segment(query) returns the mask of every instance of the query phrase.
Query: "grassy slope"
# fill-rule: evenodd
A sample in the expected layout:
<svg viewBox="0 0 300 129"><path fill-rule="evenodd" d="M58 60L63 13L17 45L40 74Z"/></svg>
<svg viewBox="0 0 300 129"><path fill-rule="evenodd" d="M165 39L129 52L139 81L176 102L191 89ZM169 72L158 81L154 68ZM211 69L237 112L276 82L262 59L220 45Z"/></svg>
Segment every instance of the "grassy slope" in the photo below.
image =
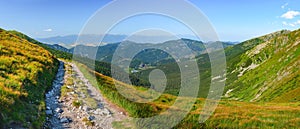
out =
<svg viewBox="0 0 300 129"><path fill-rule="evenodd" d="M41 47L13 34L1 29L0 30L0 106L1 110L0 115L0 127L6 127L9 125L30 127L39 128L41 127L45 119L45 115L44 110L45 106L44 99L44 94L47 88L52 85L52 81L55 76L57 70L58 60L51 54L46 50Z"/></svg>
<svg viewBox="0 0 300 129"><path fill-rule="evenodd" d="M203 124L199 124L198 121L199 115L205 99L198 98L191 111L182 122L178 124L175 128L274 128L272 127L281 128L295 128L300 126L300 102L290 103L255 103L232 101L227 101L225 100L221 101L214 114ZM104 96L111 101L121 107L125 109L131 117L146 117L156 115L164 111L170 107L178 97L168 94L164 94L154 101L145 104L135 103L125 98L121 95L117 91L112 78L90 70L85 66L81 64L77 64L86 77L90 80L92 80L92 76L96 75L98 81L92 81L92 84L98 87ZM158 128L163 128L158 124L154 125L150 125L151 122L147 121L139 121L133 124L138 128L145 127L149 128L153 127ZM147 98L148 94L137 94L133 92L128 92L137 99ZM138 87L133 87L123 83L116 81L124 87L129 88L133 88L140 91L144 91L146 88ZM160 121L162 124L164 120L168 121L171 119L165 119ZM128 125L128 120L123 123Z"/></svg>
<svg viewBox="0 0 300 129"><path fill-rule="evenodd" d="M227 89L232 89L232 92L229 93L231 99L236 99L244 101L257 101L268 102L272 101L277 102L299 102L300 98L299 90L300 82L300 68L299 70L300 62L300 30L297 31L289 32L284 31L269 35L269 37L261 37L263 40L263 42L249 50L240 55L240 61L234 64L236 65L229 75L227 86ZM249 68L252 66L256 66L253 70L247 70L242 74L241 73L242 69ZM236 79L230 78L233 74L237 77ZM243 75L238 77L237 74Z"/></svg>
<svg viewBox="0 0 300 129"><path fill-rule="evenodd" d="M12 31L8 31L8 32L17 36L28 41L29 42L36 44L42 47L47 50L51 53L57 58L70 59L68 60L72 59L72 54L68 53L53 49L46 45L40 42L35 40L36 39L33 39L26 35L20 32L14 30Z"/></svg>

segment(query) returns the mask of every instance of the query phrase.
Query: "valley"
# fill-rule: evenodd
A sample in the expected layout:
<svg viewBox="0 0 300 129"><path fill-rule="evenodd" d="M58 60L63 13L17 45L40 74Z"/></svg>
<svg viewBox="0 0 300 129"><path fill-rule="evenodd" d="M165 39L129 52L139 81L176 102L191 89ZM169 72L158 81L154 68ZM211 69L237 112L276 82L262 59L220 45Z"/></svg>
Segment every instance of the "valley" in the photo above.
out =
<svg viewBox="0 0 300 129"><path fill-rule="evenodd" d="M167 53L160 54L155 50L146 50L136 56L135 62L131 62L131 68L139 70L132 73L120 68L121 74L129 74L133 85L127 84L116 79L112 78L110 59L95 61L89 58L88 53L72 53L73 49L68 49L58 45L45 45L17 31L8 31L0 29L0 60L1 64L0 103L1 110L0 115L0 128L106 128L163 128L172 120L176 121L176 114L169 114L167 110L181 112L179 107L173 106L177 99L182 101L178 103L183 105L186 100L193 99L188 96L178 97L181 82L179 70L175 60L170 58ZM290 31L283 30L245 41L235 45L224 46L227 63L227 74L225 80L217 80L221 77L211 77L211 66L208 55L200 41L196 41L185 39L183 41L193 47L195 52L200 74L200 82L198 97L187 115L173 128L295 128L300 127L299 77L300 43L300 30ZM199 124L199 117L209 90L212 80L226 81L225 90L217 108L210 118L204 123ZM167 86L162 94L152 89L148 77L153 69L160 69L165 73L167 80ZM131 101L119 93L116 87L116 83L125 88L132 89L127 92L137 101L152 97L157 94L161 94L158 98L146 103L140 103ZM97 53L103 57L110 57L117 46L113 44L99 47L104 51ZM161 118L152 121L136 119L133 118L147 118L161 114ZM88 46L78 46L84 50L92 50ZM138 67L144 63L152 67L144 68ZM78 56L75 60L71 60L73 55ZM218 51L218 48L213 50Z"/></svg>

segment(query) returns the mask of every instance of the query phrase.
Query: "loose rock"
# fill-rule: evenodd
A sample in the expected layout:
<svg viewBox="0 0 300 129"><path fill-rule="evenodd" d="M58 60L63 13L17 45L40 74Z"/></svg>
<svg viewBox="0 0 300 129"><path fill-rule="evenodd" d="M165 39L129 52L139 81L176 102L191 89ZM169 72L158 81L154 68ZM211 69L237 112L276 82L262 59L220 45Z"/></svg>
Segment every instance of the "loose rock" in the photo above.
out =
<svg viewBox="0 0 300 129"><path fill-rule="evenodd" d="M55 111L58 113L62 113L64 111L60 108L56 108Z"/></svg>
<svg viewBox="0 0 300 129"><path fill-rule="evenodd" d="M53 114L52 110L46 110L46 115L52 115Z"/></svg>
<svg viewBox="0 0 300 129"><path fill-rule="evenodd" d="M61 118L60 122L63 123L69 123L73 121L69 118Z"/></svg>

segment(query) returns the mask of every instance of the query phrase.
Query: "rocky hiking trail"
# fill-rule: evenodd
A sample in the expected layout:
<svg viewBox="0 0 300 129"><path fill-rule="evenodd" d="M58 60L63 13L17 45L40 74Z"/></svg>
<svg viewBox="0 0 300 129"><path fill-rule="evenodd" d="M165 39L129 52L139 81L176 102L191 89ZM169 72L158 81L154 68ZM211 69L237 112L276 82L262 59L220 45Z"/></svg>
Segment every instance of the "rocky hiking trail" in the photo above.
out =
<svg viewBox="0 0 300 129"><path fill-rule="evenodd" d="M127 117L124 112L113 104L105 100L101 94L98 89L91 85L89 82L83 75L76 65L72 63L60 61L59 68L51 90L46 94L46 112L47 116L46 121L44 128L59 129L69 128L88 129L108 129L112 128L112 123L115 121L119 121L123 120Z"/></svg>

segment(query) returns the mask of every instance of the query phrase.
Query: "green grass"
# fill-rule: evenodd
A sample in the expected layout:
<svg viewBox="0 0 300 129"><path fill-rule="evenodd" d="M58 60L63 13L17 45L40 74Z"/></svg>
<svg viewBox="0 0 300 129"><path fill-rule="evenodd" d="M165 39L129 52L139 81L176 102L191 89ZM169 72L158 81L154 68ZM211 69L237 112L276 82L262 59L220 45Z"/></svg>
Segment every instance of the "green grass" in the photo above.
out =
<svg viewBox="0 0 300 129"><path fill-rule="evenodd" d="M60 58L64 59L71 60L73 55L69 53L53 49L48 46L47 45L40 42L20 32L13 30L12 31L8 31L8 32L21 38L25 40L27 40L27 41L40 46L41 47L47 50L55 56L56 58Z"/></svg>
<svg viewBox="0 0 300 129"><path fill-rule="evenodd" d="M234 101L229 101L225 100L221 101L219 105L213 115L203 124L199 124L199 115L202 109L205 99L198 99L194 105L192 111L174 128L272 128L276 127L281 128L294 128L299 127L300 119L300 102L292 103L254 103ZM113 90L114 85L111 78L98 73L97 74L99 86L94 80L94 84L99 88L101 92L107 99L121 107L125 109L131 117L143 118L147 113L146 117L156 115L161 112L164 111L170 107L178 97L172 95L164 94L156 100L142 105L140 104L134 103L121 96L118 96L118 92L114 88ZM117 127L126 124L131 123L137 128L148 127L156 127L161 128L166 125L153 125L149 124L154 121L131 121L129 122L117 122L113 124ZM77 64L86 77L90 80L92 80L92 75L96 73L89 71L85 65ZM123 86L128 87L125 83ZM134 87L136 89L142 89L138 88ZM163 123L163 119L160 121ZM170 119L164 119L167 120L172 120Z"/></svg>
<svg viewBox="0 0 300 129"><path fill-rule="evenodd" d="M299 40L300 35L299 30L288 33L284 33L273 37L264 42L264 44L268 44L264 48L260 49L260 52L256 54L249 54L257 50L257 48L254 48L241 55L242 58L238 66L248 67L247 60L252 60L250 61L256 64L259 64L259 66L252 70L245 72L244 75L233 81L228 78L227 89L235 89L230 93L232 94L231 98L237 98L243 101L254 101L269 102L284 95L286 97L285 100L281 99L280 102L291 102L300 97L299 94L292 93L295 89L299 88L300 84L300 71L299 66L300 54L300 43L296 44ZM260 95L259 98L255 96ZM289 92L292 94L287 95Z"/></svg>
<svg viewBox="0 0 300 129"><path fill-rule="evenodd" d="M0 128L8 128L9 125L14 124L21 125L28 128L41 128L46 116L44 112L45 108L44 96L47 89L49 89L56 74L58 64L58 60L50 53L46 50L41 47L26 40L10 33L4 30L0 29L0 89L0 105L1 111L0 116Z"/></svg>
<svg viewBox="0 0 300 129"><path fill-rule="evenodd" d="M78 100L74 100L72 103L73 106L77 108L79 108L82 104L82 102Z"/></svg>
<svg viewBox="0 0 300 129"><path fill-rule="evenodd" d="M234 90L228 95L230 95L229 99L244 101L251 101L270 102L277 98L279 98L285 94L286 100L281 99L280 102L296 102L300 96L295 91L300 85L300 77L299 79L300 71L299 67L300 53L300 46L299 42L300 34L300 29L292 32L286 31L280 31L246 41L236 45L225 48L226 61L227 65L226 85L224 93L229 90ZM150 69L144 70L134 74L135 76L143 80L147 80L151 71L155 69L160 69L166 74L167 80L167 86L164 93L171 94L177 96L180 89L181 81L180 71L176 63L171 63L165 64ZM208 94L211 81L211 66L209 56L208 54L202 54L197 57L198 66L200 75L200 81L198 97L206 98ZM259 66L254 69L245 71L241 77L237 76L242 72L241 68L248 68L251 64L255 64Z"/></svg>
<svg viewBox="0 0 300 129"><path fill-rule="evenodd" d="M204 103L204 99L198 99L194 105L192 111L174 128L295 128L300 127L300 115L299 76L300 44L298 43L300 39L300 29L292 32L282 31L274 33L246 41L242 43L225 49L227 61L227 71L226 90L234 89L230 94L230 98L225 98L221 101L213 115L203 124L199 124L198 120ZM146 103L137 103L130 101L118 93L112 78L90 70L83 65L77 64L86 77L91 80L93 75L97 76L95 81L94 79L93 85L98 87L103 95L112 102L125 109L131 117L135 117L142 118L156 115L170 108L176 99L181 99L176 97L180 83L176 64L171 63L155 67L164 70L168 79L167 88L165 93L157 99L152 102ZM199 97L203 97L207 94L211 79L209 58L206 53L197 57L201 75L200 77L201 83L200 88ZM153 127L160 128L159 124L155 125L151 125L152 121L134 121L133 124L138 128L146 127L150 128ZM152 69L148 69L134 75L146 81ZM260 65L254 69L246 71L243 75L239 77L240 72L240 68L246 68L254 63ZM115 81L125 87L141 91L145 90L144 88L128 85L121 82ZM147 98L147 94L137 94L134 92L127 92L138 99ZM165 119L161 119L158 123L164 123ZM171 117L165 120L172 121ZM265 47L258 47L262 46L266 43ZM237 98L239 101L232 100ZM119 126L120 122L115 125Z"/></svg>

